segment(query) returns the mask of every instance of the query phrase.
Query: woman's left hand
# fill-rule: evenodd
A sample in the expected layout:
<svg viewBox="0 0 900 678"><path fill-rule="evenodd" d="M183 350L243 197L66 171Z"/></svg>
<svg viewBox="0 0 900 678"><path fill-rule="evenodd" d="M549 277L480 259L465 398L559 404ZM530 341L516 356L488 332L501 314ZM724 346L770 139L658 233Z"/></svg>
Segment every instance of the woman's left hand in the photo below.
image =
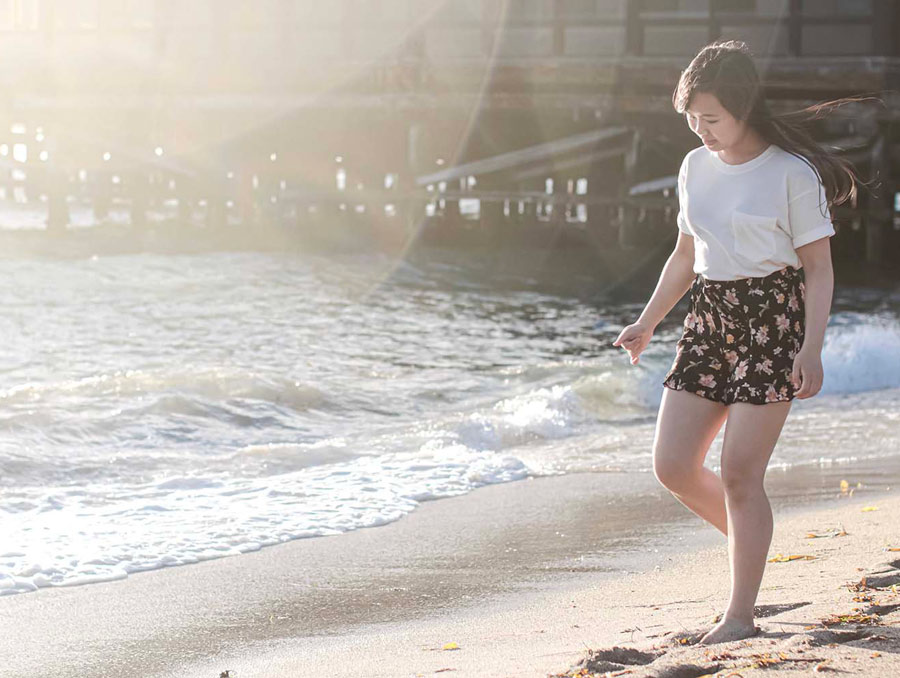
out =
<svg viewBox="0 0 900 678"><path fill-rule="evenodd" d="M812 397L820 390L823 382L823 368L820 353L816 351L811 351L801 348L794 358L793 367L791 378L795 388L795 397L801 399Z"/></svg>

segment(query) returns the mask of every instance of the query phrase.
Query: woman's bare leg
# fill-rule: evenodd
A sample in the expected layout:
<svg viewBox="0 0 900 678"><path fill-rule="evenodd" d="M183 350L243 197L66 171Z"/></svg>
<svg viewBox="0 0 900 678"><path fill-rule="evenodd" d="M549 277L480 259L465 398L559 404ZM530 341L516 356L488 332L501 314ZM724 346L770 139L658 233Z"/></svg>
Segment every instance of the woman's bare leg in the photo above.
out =
<svg viewBox="0 0 900 678"><path fill-rule="evenodd" d="M675 390L664 387L653 445L653 463L655 476L683 505L727 535L728 529L724 491L722 483L718 475L704 466L704 460L711 444L724 422L728 412L726 405L684 390Z"/></svg>
<svg viewBox="0 0 900 678"><path fill-rule="evenodd" d="M773 517L771 507L763 485L767 466L791 406L790 400L759 405L739 402L730 405L724 437L722 453L722 477L726 500L728 523L728 539L731 575L731 594L727 610L721 622L700 640L703 645L745 638L755 634L753 610L763 576L773 531Z"/></svg>

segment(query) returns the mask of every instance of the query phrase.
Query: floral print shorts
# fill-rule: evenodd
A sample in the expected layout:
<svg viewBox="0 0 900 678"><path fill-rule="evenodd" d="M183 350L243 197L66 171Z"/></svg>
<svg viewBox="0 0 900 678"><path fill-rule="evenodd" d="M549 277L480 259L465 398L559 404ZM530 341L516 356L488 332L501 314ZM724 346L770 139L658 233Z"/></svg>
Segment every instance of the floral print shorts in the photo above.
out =
<svg viewBox="0 0 900 678"><path fill-rule="evenodd" d="M676 390L686 390L703 397L724 403L744 402L756 404L792 400L796 390L791 380L794 357L802 346L805 326L805 290L803 270L787 266L764 277L745 278L732 281L714 281L697 274L690 289L690 309L684 321L683 333L676 346L676 357L663 382L663 386Z"/></svg>

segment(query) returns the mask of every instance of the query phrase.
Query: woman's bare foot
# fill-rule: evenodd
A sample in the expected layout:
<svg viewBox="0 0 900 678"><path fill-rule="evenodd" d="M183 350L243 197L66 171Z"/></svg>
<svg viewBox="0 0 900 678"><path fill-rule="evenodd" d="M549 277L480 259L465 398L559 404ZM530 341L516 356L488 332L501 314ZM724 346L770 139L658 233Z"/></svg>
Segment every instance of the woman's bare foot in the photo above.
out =
<svg viewBox="0 0 900 678"><path fill-rule="evenodd" d="M702 637L697 644L707 645L738 640L756 635L759 629L753 624L725 618Z"/></svg>

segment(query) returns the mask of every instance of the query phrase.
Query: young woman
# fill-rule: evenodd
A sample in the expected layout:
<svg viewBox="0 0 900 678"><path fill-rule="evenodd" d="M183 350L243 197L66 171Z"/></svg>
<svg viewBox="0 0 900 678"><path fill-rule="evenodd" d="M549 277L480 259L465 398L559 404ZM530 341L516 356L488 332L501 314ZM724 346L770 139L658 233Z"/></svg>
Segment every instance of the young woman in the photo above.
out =
<svg viewBox="0 0 900 678"><path fill-rule="evenodd" d="M773 532L773 514L763 484L766 468L794 398L812 398L824 382L821 352L834 289L829 237L835 233L829 207L856 197L857 179L850 164L820 148L803 126L824 108L862 99L845 98L776 117L768 108L749 49L740 41L716 41L703 48L681 75L672 103L704 143L686 154L678 173L678 242L663 269L654 293L636 322L624 328L612 345L624 347L635 365L658 324L689 289L690 304L672 366L666 375L653 447L655 477L682 503L728 537L732 591L721 621L699 640L704 645L755 636L754 609ZM703 465L707 451L727 417L721 457L721 478Z"/></svg>

